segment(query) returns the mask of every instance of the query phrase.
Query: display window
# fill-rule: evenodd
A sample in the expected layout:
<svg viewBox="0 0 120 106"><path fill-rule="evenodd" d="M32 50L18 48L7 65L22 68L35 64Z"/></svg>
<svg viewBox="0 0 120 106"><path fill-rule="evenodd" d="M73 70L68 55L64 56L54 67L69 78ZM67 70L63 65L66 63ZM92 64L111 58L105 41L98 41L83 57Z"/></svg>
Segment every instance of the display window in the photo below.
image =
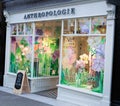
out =
<svg viewBox="0 0 120 106"><path fill-rule="evenodd" d="M12 26L11 24L11 35L17 35L17 24L13 24Z"/></svg>
<svg viewBox="0 0 120 106"><path fill-rule="evenodd" d="M66 19L61 22L61 20L51 21L46 21L31 23L24 23L11 25L11 43L10 66L10 72L17 73L18 70L26 70L28 75L32 77L39 77L44 76L42 77L51 76L57 76L59 73L59 65L61 65L60 71L61 73L60 79L61 79L60 83L66 85L66 86L70 86L78 88L83 88L88 89L94 92L102 93L103 91L104 68L105 53L106 25L106 17L102 16L98 16L100 17L94 17L70 19ZM60 54L59 51L60 45L62 45L61 50L61 62L59 62L60 57L59 59ZM61 36L62 38L61 43L60 40ZM63 28L60 27L62 26Z"/></svg>
<svg viewBox="0 0 120 106"><path fill-rule="evenodd" d="M59 21L53 21L39 22L35 23L35 28L36 34L35 38L34 51L34 75L35 77L44 76L54 76L58 75L58 70L59 66L58 62L59 58L59 38L61 34L61 21L57 20Z"/></svg>
<svg viewBox="0 0 120 106"><path fill-rule="evenodd" d="M24 24L18 24L18 34L20 35L24 35Z"/></svg>
<svg viewBox="0 0 120 106"><path fill-rule="evenodd" d="M92 26L91 30L92 28L92 32L90 33L95 34L106 34L106 17L92 17L92 21L91 19L92 23L91 21Z"/></svg>
<svg viewBox="0 0 120 106"><path fill-rule="evenodd" d="M104 70L105 50L106 35L106 18L103 16L99 17L81 18L75 19L76 23L75 25L77 33L68 35L63 33L62 50L62 55L61 74L61 79L60 83L65 85L74 87L79 88L84 88L94 92L101 93L103 92L103 88ZM66 24L66 19L65 22L63 21L64 24ZM94 31L94 35L93 33Z"/></svg>
<svg viewBox="0 0 120 106"><path fill-rule="evenodd" d="M67 34L71 34L75 33L75 19L66 19L68 20L64 20L64 32L62 33Z"/></svg>
<svg viewBox="0 0 120 106"><path fill-rule="evenodd" d="M10 69L9 71L13 73L17 73L18 70L26 70L26 71L29 77L31 74L31 70L30 72L31 68L31 57L32 53L31 55L32 41L32 37L11 37L11 42L10 57Z"/></svg>
<svg viewBox="0 0 120 106"><path fill-rule="evenodd" d="M28 35L32 35L33 33L33 24L31 23L26 23L25 26L25 34Z"/></svg>
<svg viewBox="0 0 120 106"><path fill-rule="evenodd" d="M90 28L90 19L88 18L79 18L81 19L77 19L77 32L75 33L80 34L89 34L90 30L89 32Z"/></svg>
<svg viewBox="0 0 120 106"><path fill-rule="evenodd" d="M53 76L58 76L59 60L59 44L61 32L61 23L60 19L55 21L38 22L34 23L24 23L11 25L11 32L14 32L12 36L12 33L10 39L11 40L10 57L10 68L9 72L13 73L17 73L18 70L24 70L26 71L28 76L30 77ZM14 28L16 32L13 31ZM13 35L17 34L16 35L16 36Z"/></svg>
<svg viewBox="0 0 120 106"><path fill-rule="evenodd" d="M34 76L53 76L58 75L58 71L59 65L58 66L59 52L59 38L55 38L51 37L50 38L46 37L35 37L34 53Z"/></svg>

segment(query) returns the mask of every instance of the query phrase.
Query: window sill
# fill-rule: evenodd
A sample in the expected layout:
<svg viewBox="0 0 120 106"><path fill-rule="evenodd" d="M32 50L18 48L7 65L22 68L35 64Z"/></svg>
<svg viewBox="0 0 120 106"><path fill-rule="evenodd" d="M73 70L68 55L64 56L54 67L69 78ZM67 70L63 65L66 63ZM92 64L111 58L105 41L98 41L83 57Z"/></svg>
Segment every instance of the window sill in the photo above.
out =
<svg viewBox="0 0 120 106"><path fill-rule="evenodd" d="M91 91L83 88L77 88L65 85L64 85L58 84L60 85L56 85L61 88L70 90L83 93L90 95L96 96L102 98L103 96L103 94L94 92Z"/></svg>

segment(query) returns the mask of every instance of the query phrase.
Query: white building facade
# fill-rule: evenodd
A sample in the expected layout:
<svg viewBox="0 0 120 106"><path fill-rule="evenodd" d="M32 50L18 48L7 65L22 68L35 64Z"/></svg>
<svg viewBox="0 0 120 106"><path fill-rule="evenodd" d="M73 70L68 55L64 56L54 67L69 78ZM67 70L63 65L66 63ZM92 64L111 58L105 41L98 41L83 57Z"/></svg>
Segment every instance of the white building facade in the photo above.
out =
<svg viewBox="0 0 120 106"><path fill-rule="evenodd" d="M18 70L22 70L26 72L28 76L31 90L31 92L34 92L46 90L58 87L58 92L57 99L69 102L83 106L109 106L110 104L111 81L112 77L113 46L114 42L114 28L115 10L115 6L107 3L105 0L100 1L96 0L92 1L79 1L69 2L68 4L60 5L60 8L56 3L56 6L50 6L46 8L41 8L31 9L26 11L16 12L9 14L8 10L3 12L6 18L7 26L6 52L5 67L4 82L4 86L14 88L14 83L16 78L16 74Z"/></svg>

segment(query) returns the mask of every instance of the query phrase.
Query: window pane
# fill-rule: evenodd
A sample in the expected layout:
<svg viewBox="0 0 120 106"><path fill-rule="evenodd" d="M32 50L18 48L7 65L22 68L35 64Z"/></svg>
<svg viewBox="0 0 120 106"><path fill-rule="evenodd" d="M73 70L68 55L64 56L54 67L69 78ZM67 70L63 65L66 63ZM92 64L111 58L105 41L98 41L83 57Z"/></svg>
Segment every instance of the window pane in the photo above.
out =
<svg viewBox="0 0 120 106"><path fill-rule="evenodd" d="M12 26L11 24L11 35L17 35L17 24L13 24Z"/></svg>
<svg viewBox="0 0 120 106"><path fill-rule="evenodd" d="M59 64L58 66L59 52L59 38L61 34L61 21L57 20L58 21L53 21L39 22L35 23L35 26L36 34L34 48L34 73L33 71L34 75L32 76L36 77L45 76L51 76L58 75L58 70Z"/></svg>
<svg viewBox="0 0 120 106"><path fill-rule="evenodd" d="M10 60L10 72L17 73L18 70L24 70L26 71L28 76L30 76L31 72L30 73L31 67L31 57L32 53L31 55L32 41L32 37L11 37L11 45Z"/></svg>
<svg viewBox="0 0 120 106"><path fill-rule="evenodd" d="M93 17L92 20L92 29L91 27L92 31L91 33L96 34L106 34L106 17Z"/></svg>
<svg viewBox="0 0 120 106"><path fill-rule="evenodd" d="M64 29L63 33L66 34L73 34L75 29L75 19L66 19L68 20L64 20L64 28L63 31Z"/></svg>
<svg viewBox="0 0 120 106"><path fill-rule="evenodd" d="M104 67L104 62L105 56L104 58L105 41L105 37L79 37L75 36L77 37L63 37L63 43L62 60L62 65L61 80L61 84L63 84L76 87L79 88L83 88L88 89L94 92L102 93L103 91L103 85Z"/></svg>
<svg viewBox="0 0 120 106"><path fill-rule="evenodd" d="M26 23L25 31L26 33L24 34L29 35L33 34L33 27L32 23Z"/></svg>
<svg viewBox="0 0 120 106"><path fill-rule="evenodd" d="M81 19L77 19L77 32L75 33L80 34L88 34L89 32L89 27L90 23L89 18L79 18Z"/></svg>
<svg viewBox="0 0 120 106"><path fill-rule="evenodd" d="M38 35L43 36L44 32L43 33L44 29L44 24L40 22L36 22L38 23L35 23L35 34Z"/></svg>
<svg viewBox="0 0 120 106"><path fill-rule="evenodd" d="M41 36L47 36L45 37L52 36L59 37L61 33L61 21L57 20L58 21L52 21L40 22L36 22L35 25L35 34Z"/></svg>
<svg viewBox="0 0 120 106"><path fill-rule="evenodd" d="M37 37L35 38L34 53L34 77L47 76L51 76L58 75L58 67L59 51L59 39L57 38L49 37L51 38L46 37L42 38L44 37Z"/></svg>
<svg viewBox="0 0 120 106"><path fill-rule="evenodd" d="M18 35L23 35L24 33L24 24L18 24Z"/></svg>

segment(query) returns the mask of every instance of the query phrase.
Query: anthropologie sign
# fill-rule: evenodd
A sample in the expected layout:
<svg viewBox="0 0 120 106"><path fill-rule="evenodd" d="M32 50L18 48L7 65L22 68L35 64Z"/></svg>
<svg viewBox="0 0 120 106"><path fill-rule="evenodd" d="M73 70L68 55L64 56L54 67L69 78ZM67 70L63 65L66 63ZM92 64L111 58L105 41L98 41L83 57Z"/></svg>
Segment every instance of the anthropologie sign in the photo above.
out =
<svg viewBox="0 0 120 106"><path fill-rule="evenodd" d="M66 8L68 9L63 9L53 10L40 12L30 13L24 15L24 19L33 19L42 18L55 16L55 17L60 16L64 15L62 16L67 15L75 15L75 8Z"/></svg>

